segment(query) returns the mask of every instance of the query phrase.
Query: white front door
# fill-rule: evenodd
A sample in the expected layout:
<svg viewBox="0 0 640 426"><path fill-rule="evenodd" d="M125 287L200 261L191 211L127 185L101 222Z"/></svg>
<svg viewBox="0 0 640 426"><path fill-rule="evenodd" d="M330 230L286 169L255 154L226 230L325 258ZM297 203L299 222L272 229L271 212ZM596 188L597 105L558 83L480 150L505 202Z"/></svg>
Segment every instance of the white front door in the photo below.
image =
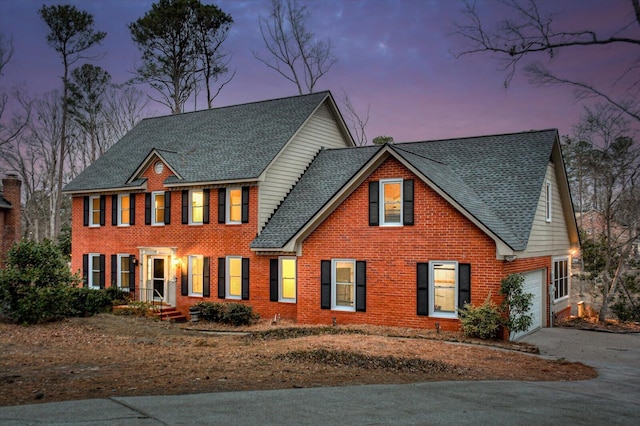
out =
<svg viewBox="0 0 640 426"><path fill-rule="evenodd" d="M154 301L165 301L167 293L167 281L168 273L169 257L162 255L147 255L144 270L144 277L143 281L144 285L141 296L141 300L149 302Z"/></svg>

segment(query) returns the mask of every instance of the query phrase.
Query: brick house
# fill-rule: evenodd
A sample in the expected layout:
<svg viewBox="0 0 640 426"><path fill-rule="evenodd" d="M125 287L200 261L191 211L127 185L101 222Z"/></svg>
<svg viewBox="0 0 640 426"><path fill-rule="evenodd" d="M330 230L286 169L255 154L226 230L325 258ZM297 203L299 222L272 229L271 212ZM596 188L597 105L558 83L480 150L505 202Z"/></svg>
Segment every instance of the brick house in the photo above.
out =
<svg viewBox="0 0 640 426"><path fill-rule="evenodd" d="M21 182L17 175L9 174L2 180L2 186L0 189L0 267L4 266L6 255L13 243L19 241L21 234Z"/></svg>
<svg viewBox="0 0 640 426"><path fill-rule="evenodd" d="M467 301L480 305L490 294L497 297L500 280L512 272L525 272L527 288L535 294L533 329L548 324L550 316L567 310L571 251L578 249L578 236L556 130L393 145L356 147L329 92L312 94L144 120L64 189L72 197L72 268L82 272L87 286L98 288L115 285L131 289L139 300L161 299L184 313L198 301L237 301L250 304L263 318L278 315L304 323L361 323L396 326L458 329L457 310ZM557 285L549 296L550 283Z"/></svg>

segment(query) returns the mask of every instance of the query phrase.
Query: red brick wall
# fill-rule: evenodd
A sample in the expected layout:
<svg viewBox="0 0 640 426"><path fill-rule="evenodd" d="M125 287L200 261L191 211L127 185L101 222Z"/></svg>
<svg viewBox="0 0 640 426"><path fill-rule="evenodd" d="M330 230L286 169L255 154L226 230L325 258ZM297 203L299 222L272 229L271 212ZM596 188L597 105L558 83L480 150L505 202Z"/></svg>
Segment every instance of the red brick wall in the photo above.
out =
<svg viewBox="0 0 640 426"><path fill-rule="evenodd" d="M0 210L0 267L3 266L6 254L13 244L20 240L21 230L21 182L16 175L7 175L2 181L2 197L12 205L11 209L4 210Z"/></svg>

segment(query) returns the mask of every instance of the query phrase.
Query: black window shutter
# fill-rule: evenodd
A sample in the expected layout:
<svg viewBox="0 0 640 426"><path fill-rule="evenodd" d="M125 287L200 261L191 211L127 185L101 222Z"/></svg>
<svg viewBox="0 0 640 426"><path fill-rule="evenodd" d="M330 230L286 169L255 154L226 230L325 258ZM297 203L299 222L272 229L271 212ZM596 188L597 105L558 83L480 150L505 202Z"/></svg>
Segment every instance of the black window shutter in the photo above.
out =
<svg viewBox="0 0 640 426"><path fill-rule="evenodd" d="M117 273L118 267L117 262L118 256L116 255L111 255L111 286L116 288L117 284Z"/></svg>
<svg viewBox="0 0 640 426"><path fill-rule="evenodd" d="M165 201L164 220L164 224L170 224L171 220L171 192L169 191L165 191Z"/></svg>
<svg viewBox="0 0 640 426"><path fill-rule="evenodd" d="M210 257L204 257L203 260L203 297L210 297Z"/></svg>
<svg viewBox="0 0 640 426"><path fill-rule="evenodd" d="M204 189L203 192L203 223L207 225L210 221L210 190L208 189Z"/></svg>
<svg viewBox="0 0 640 426"><path fill-rule="evenodd" d="M321 309L331 309L331 260L321 260Z"/></svg>
<svg viewBox="0 0 640 426"><path fill-rule="evenodd" d="M242 258L242 297L241 295L242 300L249 300L249 281L250 283L249 277L250 273L249 264L250 258Z"/></svg>
<svg viewBox="0 0 640 426"><path fill-rule="evenodd" d="M88 254L83 254L83 268L82 272L83 280L83 287L88 287L89 258Z"/></svg>
<svg viewBox="0 0 640 426"><path fill-rule="evenodd" d="M403 180L403 225L414 225L414 180L410 179L411 180Z"/></svg>
<svg viewBox="0 0 640 426"><path fill-rule="evenodd" d="M101 194L100 199L100 225L103 226L105 225L105 218L106 200L106 196Z"/></svg>
<svg viewBox="0 0 640 426"><path fill-rule="evenodd" d="M183 296L187 296L188 294L188 282L189 278L188 273L188 258L186 258L182 263L183 266L181 272L181 295Z"/></svg>
<svg viewBox="0 0 640 426"><path fill-rule="evenodd" d="M218 258L218 298L224 299L226 295L225 282L225 258Z"/></svg>
<svg viewBox="0 0 640 426"><path fill-rule="evenodd" d="M270 297L270 301L276 302L279 300L278 281L278 258L274 259L270 259Z"/></svg>
<svg viewBox="0 0 640 426"><path fill-rule="evenodd" d="M114 226L118 225L118 195L112 195L111 199L112 209L111 207L112 219L112 225Z"/></svg>
<svg viewBox="0 0 640 426"><path fill-rule="evenodd" d="M249 219L249 187L242 187L242 195L241 218L241 222L244 223L248 223Z"/></svg>
<svg viewBox="0 0 640 426"><path fill-rule="evenodd" d="M356 261L356 311L366 312L366 261Z"/></svg>
<svg viewBox="0 0 640 426"><path fill-rule="evenodd" d="M226 189L221 187L218 191L218 223L225 223L226 211Z"/></svg>
<svg viewBox="0 0 640 426"><path fill-rule="evenodd" d="M429 311L428 300L429 279L428 281L429 263L417 263L417 315L428 315Z"/></svg>
<svg viewBox="0 0 640 426"><path fill-rule="evenodd" d="M466 303L471 303L471 265L462 263L458 265L458 308L463 308Z"/></svg>
<svg viewBox="0 0 640 426"><path fill-rule="evenodd" d="M130 255L129 258L129 290L131 291L135 291L135 279L136 275L135 271L136 267L136 260L135 255Z"/></svg>
<svg viewBox="0 0 640 426"><path fill-rule="evenodd" d="M134 225L135 223L135 193L134 195L133 193L129 195L130 203L130 225Z"/></svg>
<svg viewBox="0 0 640 426"><path fill-rule="evenodd" d="M379 181L371 181L369 184L369 226L379 226Z"/></svg>
<svg viewBox="0 0 640 426"><path fill-rule="evenodd" d="M84 202L84 212L83 225L88 227L89 223L89 211L90 197L86 196L85 196L83 200Z"/></svg>
<svg viewBox="0 0 640 426"><path fill-rule="evenodd" d="M101 254L99 258L100 266L100 288L103 289L105 288L105 255Z"/></svg>
<svg viewBox="0 0 640 426"><path fill-rule="evenodd" d="M182 201L181 222L183 224L188 224L189 222L189 191L187 190L183 190L182 193Z"/></svg>
<svg viewBox="0 0 640 426"><path fill-rule="evenodd" d="M151 193L145 193L145 224L150 226L151 222Z"/></svg>

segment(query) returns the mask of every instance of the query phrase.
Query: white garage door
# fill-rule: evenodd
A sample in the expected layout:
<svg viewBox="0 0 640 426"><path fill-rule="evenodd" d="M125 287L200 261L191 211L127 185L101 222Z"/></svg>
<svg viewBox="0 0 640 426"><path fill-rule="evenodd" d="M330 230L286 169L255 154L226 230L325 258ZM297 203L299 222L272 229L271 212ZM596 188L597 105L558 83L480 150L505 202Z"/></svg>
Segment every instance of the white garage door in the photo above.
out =
<svg viewBox="0 0 640 426"><path fill-rule="evenodd" d="M544 298L543 297L544 270L540 270L532 272L523 273L525 279L523 287L525 293L529 293L533 294L532 304L529 311L532 315L533 319L532 324L528 330L516 334L513 338L513 341L542 327L544 310L543 305Z"/></svg>

